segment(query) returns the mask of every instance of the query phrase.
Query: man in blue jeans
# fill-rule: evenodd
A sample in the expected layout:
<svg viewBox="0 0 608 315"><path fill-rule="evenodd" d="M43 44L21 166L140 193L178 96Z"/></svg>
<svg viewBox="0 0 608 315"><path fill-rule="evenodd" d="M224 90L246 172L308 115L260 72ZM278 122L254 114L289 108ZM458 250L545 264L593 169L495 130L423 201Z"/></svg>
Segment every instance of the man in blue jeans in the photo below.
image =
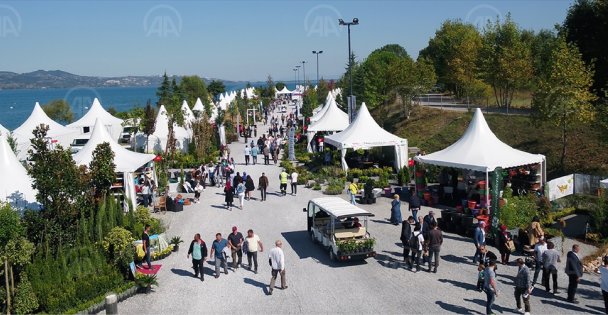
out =
<svg viewBox="0 0 608 315"><path fill-rule="evenodd" d="M224 253L224 249L228 244L227 240L222 238L221 233L216 233L216 239L212 242L210 257L215 257L215 278L218 278L220 273L220 266L223 266L225 274L228 274L227 267L226 257Z"/></svg>
<svg viewBox="0 0 608 315"><path fill-rule="evenodd" d="M495 299L498 295L498 291L496 285L495 273L496 263L495 261L491 261L484 271L484 290L486 294L487 298L486 307L486 314L493 314L492 309Z"/></svg>
<svg viewBox="0 0 608 315"><path fill-rule="evenodd" d="M485 222L481 221L478 226L475 230L474 237L474 243L476 247L476 249L475 253L473 257L473 263L475 264L477 261L477 257L480 256L480 246L484 245L486 244L485 235Z"/></svg>
<svg viewBox="0 0 608 315"><path fill-rule="evenodd" d="M412 217L414 218L415 223L419 223L417 214L420 209L421 205L421 201L414 188L410 188L409 193L410 193L409 208L409 209L412 213Z"/></svg>

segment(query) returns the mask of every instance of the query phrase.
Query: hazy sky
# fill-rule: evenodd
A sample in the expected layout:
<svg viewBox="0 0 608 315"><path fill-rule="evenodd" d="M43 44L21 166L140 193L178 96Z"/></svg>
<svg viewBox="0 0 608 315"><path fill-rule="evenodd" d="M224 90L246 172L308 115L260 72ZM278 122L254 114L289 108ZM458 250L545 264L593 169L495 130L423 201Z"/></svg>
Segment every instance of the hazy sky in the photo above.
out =
<svg viewBox="0 0 608 315"><path fill-rule="evenodd" d="M349 22L356 16L361 24L351 28L352 48L358 57L365 57L373 50L389 43L401 44L415 58L445 19L460 19L481 25L488 19L511 13L514 20L523 28L536 30L553 27L557 22L561 24L572 1L338 1L182 1L157 2L139 1L0 1L0 71L28 72L40 69L49 70L59 69L82 75L111 76L173 74L181 75L190 74L233 80L264 80L269 73L277 80L294 80L294 65L305 59L306 75L310 80L316 77L316 60L311 50L323 50L320 60L320 76L336 77L343 73L348 54L346 28L337 26L339 17Z"/></svg>

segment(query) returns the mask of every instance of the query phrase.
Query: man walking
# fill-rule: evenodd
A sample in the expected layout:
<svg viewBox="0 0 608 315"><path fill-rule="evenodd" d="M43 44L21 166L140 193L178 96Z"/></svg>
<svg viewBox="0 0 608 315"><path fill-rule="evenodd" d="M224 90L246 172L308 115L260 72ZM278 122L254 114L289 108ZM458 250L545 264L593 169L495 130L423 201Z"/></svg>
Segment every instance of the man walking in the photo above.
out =
<svg viewBox="0 0 608 315"><path fill-rule="evenodd" d="M263 253L263 245L258 236L254 233L252 229L247 230L247 237L245 242L247 251L248 269L251 270L252 266L252 261L253 259L254 273L257 274L258 266L258 261L257 257L258 251Z"/></svg>
<svg viewBox="0 0 608 315"><path fill-rule="evenodd" d="M423 218L424 223L423 226L423 235L425 239L429 239L429 233L433 227L432 228L433 223L437 223L436 219L434 217L434 211L430 210L428 214Z"/></svg>
<svg viewBox="0 0 608 315"><path fill-rule="evenodd" d="M284 255L282 248L282 243L279 239L275 243L276 247L271 250L269 254L269 263L272 269L271 274L271 278L269 292L271 296L275 287L275 283L278 273L281 277L281 289L287 289L288 287L286 284L285 266Z"/></svg>
<svg viewBox="0 0 608 315"><path fill-rule="evenodd" d="M411 215L407 220L402 222L402 228L400 240L402 241L403 247L403 261L407 263L410 269L412 268L412 264L411 260L409 256L410 252L409 243L410 239L412 236L412 224L414 224L414 219Z"/></svg>
<svg viewBox="0 0 608 315"><path fill-rule="evenodd" d="M188 252L187 256L189 259L192 254L192 260L194 272L194 277L197 278L200 272L201 281L204 281L204 263L207 257L207 248L205 242L201 238L200 234L198 233L194 235L194 239L191 243Z"/></svg>
<svg viewBox="0 0 608 315"><path fill-rule="evenodd" d="M238 269L242 262L242 246L244 241L243 236L239 231L238 233L237 227L233 225L232 229L232 233L228 237L228 244L231 250L231 255L232 259L233 269ZM236 259L238 255L238 260Z"/></svg>
<svg viewBox="0 0 608 315"><path fill-rule="evenodd" d="M476 249L475 253L473 257L473 263L476 264L477 262L477 258L480 254L480 246L485 245L486 241L485 238L485 234L486 234L484 229L485 225L485 221L481 221L478 226L475 230L474 237L474 243L476 247ZM484 263L481 260L480 263Z"/></svg>
<svg viewBox="0 0 608 315"><path fill-rule="evenodd" d="M417 214L420 209L421 205L421 202L419 197L414 188L410 188L410 192L409 190L410 196L409 205L409 209L412 213L415 223L420 223L417 218Z"/></svg>
<svg viewBox="0 0 608 315"><path fill-rule="evenodd" d="M279 173L280 185L280 190L282 195L285 196L286 196L286 192L288 177L288 173L287 173L284 168L280 174Z"/></svg>
<svg viewBox="0 0 608 315"><path fill-rule="evenodd" d="M559 252L553 248L556 246L551 242L547 242L547 250L543 254L542 258L543 262L543 272L542 281L548 293L550 290L550 277L552 277L554 294L558 294L557 273L557 264L561 261Z"/></svg>
<svg viewBox="0 0 608 315"><path fill-rule="evenodd" d="M578 254L580 249L578 244L574 244L571 251L567 253L567 258L565 272L569 278L568 292L567 301L571 303L577 304L579 303L575 296L578 284L583 274L583 268L582 263Z"/></svg>
<svg viewBox="0 0 608 315"><path fill-rule="evenodd" d="M539 242L535 245L534 250L536 259L535 264L535 268L533 280L532 285L534 286L537 282L537 278L543 267L543 262L542 258L543 254L547 249L547 245L545 240L544 237L540 237Z"/></svg>
<svg viewBox="0 0 608 315"><path fill-rule="evenodd" d="M269 158L270 150L266 144L263 149L264 161L264 165L269 165Z"/></svg>
<svg viewBox="0 0 608 315"><path fill-rule="evenodd" d="M488 265L484 271L484 290L486 294L487 299L486 306L486 314L493 314L492 307L495 301L496 297L498 297L498 292L496 282L496 276L495 272L496 266L496 261L490 261Z"/></svg>
<svg viewBox="0 0 608 315"><path fill-rule="evenodd" d="M291 193L294 197L295 195L296 197L297 191L298 173L294 170L290 175Z"/></svg>
<svg viewBox="0 0 608 315"><path fill-rule="evenodd" d="M252 159L253 166L254 165L256 165L257 161L257 155L259 154L259 150L258 147L253 145L253 140L252 143L251 147L250 152Z"/></svg>
<svg viewBox="0 0 608 315"><path fill-rule="evenodd" d="M431 229L428 234L429 240L429 253L428 268L428 272L431 272L431 269L433 258L435 262L434 266L433 273L437 273L437 269L439 265L439 256L440 250L443 240L442 231L438 229L437 222L435 221L431 223Z"/></svg>
<svg viewBox="0 0 608 315"><path fill-rule="evenodd" d="M260 190L261 194L261 201L266 201L266 193L269 183L268 179L265 175L263 172L259 179L258 186Z"/></svg>
<svg viewBox="0 0 608 315"><path fill-rule="evenodd" d="M247 166L248 165L250 158L251 153L251 149L246 143L244 151L245 158L245 162Z"/></svg>
<svg viewBox="0 0 608 315"><path fill-rule="evenodd" d="M227 276L228 273L227 268L226 258L224 253L224 249L228 244L226 240L222 238L221 233L216 233L216 239L212 242L210 257L215 257L215 278L218 278L220 273L220 265L224 267L224 272Z"/></svg>
<svg viewBox="0 0 608 315"><path fill-rule="evenodd" d="M517 275L515 279L515 289L514 293L516 301L517 309L520 313L525 311L525 315L530 315L530 305L529 300L532 288L529 269L522 258L517 258L516 262L518 266L518 271ZM523 298L525 310L521 308L521 299Z"/></svg>

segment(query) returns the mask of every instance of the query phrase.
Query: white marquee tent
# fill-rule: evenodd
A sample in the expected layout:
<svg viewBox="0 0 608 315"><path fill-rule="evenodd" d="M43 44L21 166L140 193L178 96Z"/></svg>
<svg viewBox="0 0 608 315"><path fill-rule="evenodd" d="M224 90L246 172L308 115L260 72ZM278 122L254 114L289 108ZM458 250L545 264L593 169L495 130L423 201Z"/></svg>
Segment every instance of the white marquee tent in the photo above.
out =
<svg viewBox="0 0 608 315"><path fill-rule="evenodd" d="M286 86L284 86L280 91L276 91L275 93L275 97L281 95L291 95L292 93L292 91L288 90Z"/></svg>
<svg viewBox="0 0 608 315"><path fill-rule="evenodd" d="M153 134L148 137L141 132L136 135L136 143L138 148L146 149L146 141L148 141L147 150L148 153L155 152L164 151L166 148L169 132L169 122L166 108L162 104L158 112L155 124L155 130ZM190 136L188 132L185 128L178 126L174 124L174 130L177 150L180 150L187 153Z"/></svg>
<svg viewBox="0 0 608 315"><path fill-rule="evenodd" d="M34 209L38 209L39 205L36 201L36 197L37 191L32 187L33 181L22 164L21 164L9 145L6 133L0 134L0 174L3 174L0 178L0 201L7 202L19 209L23 209L27 208Z"/></svg>
<svg viewBox="0 0 608 315"><path fill-rule="evenodd" d="M346 149L369 149L373 147L377 147L390 146L395 148L395 168L400 169L407 164L407 155L408 145L407 140L394 135L385 130L377 124L369 112L365 104L363 102L355 119L344 131L325 137L325 143L334 146L341 151L342 157L342 166L344 170L348 169L345 159Z"/></svg>
<svg viewBox="0 0 608 315"><path fill-rule="evenodd" d="M10 133L10 131L0 124L0 132L2 135L6 135Z"/></svg>
<svg viewBox="0 0 608 315"><path fill-rule="evenodd" d="M34 129L42 124L49 126L47 137L51 144L59 144L66 148L71 144L73 139L77 136L78 132L70 128L68 128L54 121L48 117L37 101L32 112L26 121L13 131L13 136L17 144L17 156L19 160L25 160L28 155L28 150L31 146L30 138L32 139Z"/></svg>
<svg viewBox="0 0 608 315"><path fill-rule="evenodd" d="M349 119L348 114L339 109L334 99L330 97L330 101L325 110L322 117L315 121L310 124L307 129L307 135L308 143L307 148L309 152L312 152L311 142L314 136L318 132L336 132L345 130L349 124Z"/></svg>
<svg viewBox="0 0 608 315"><path fill-rule="evenodd" d="M117 141L120 137L123 130L123 120L112 115L104 109L97 98L95 98L90 108L86 114L78 120L72 123L67 125L67 127L77 129L80 134L89 134L95 124L98 118L106 128L113 139Z"/></svg>
<svg viewBox="0 0 608 315"><path fill-rule="evenodd" d="M539 163L542 165L542 183L546 183L545 168L545 156L540 154L532 154L515 149L498 139L489 127L480 109L477 108L471 122L462 137L457 141L445 149L426 155L416 156L415 160L427 164L431 164L440 166L467 169L486 173L486 182L488 182L488 173L494 171L496 167L508 168ZM489 193L488 189L486 199Z"/></svg>
<svg viewBox="0 0 608 315"><path fill-rule="evenodd" d="M190 108L186 100L184 100L181 107L184 119L184 124L186 129L189 130L191 129L191 125L193 121L194 123L195 117L193 112Z"/></svg>
<svg viewBox="0 0 608 315"><path fill-rule="evenodd" d="M197 111L202 112L206 109L205 108L200 98L197 98L197 99L193 108L192 107L192 111Z"/></svg>
<svg viewBox="0 0 608 315"><path fill-rule="evenodd" d="M139 153L129 150L123 147L114 140L107 131L103 122L98 119L95 123L89 140L81 150L72 156L77 165L89 165L93 158L93 153L97 146L105 142L109 143L111 148L114 153L114 159L115 169L117 173L124 173L124 186L125 196L129 198L132 203L134 208L137 206L137 202L135 189L135 185L133 173L138 169L154 159L156 155Z"/></svg>
<svg viewBox="0 0 608 315"><path fill-rule="evenodd" d="M314 114L310 117L309 121L310 119L311 124L315 122L325 115L325 113L329 107L332 102L335 104L335 99L332 94L333 93L328 93L324 104L314 109L313 112Z"/></svg>

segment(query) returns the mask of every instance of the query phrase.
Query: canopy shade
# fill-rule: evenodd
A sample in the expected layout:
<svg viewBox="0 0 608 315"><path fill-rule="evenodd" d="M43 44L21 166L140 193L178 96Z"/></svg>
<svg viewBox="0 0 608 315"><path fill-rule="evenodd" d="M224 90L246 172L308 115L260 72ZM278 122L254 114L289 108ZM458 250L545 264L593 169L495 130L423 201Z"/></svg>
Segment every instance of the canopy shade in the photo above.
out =
<svg viewBox="0 0 608 315"><path fill-rule="evenodd" d="M38 208L39 206L36 201L36 197L37 191L32 187L33 181L22 164L21 164L9 145L6 134L0 135L0 174L3 174L0 177L0 201L7 202L17 208Z"/></svg>
<svg viewBox="0 0 608 315"><path fill-rule="evenodd" d="M289 91L286 87L285 85L282 90L275 93L278 94L291 94L292 92L293 91Z"/></svg>
<svg viewBox="0 0 608 315"><path fill-rule="evenodd" d="M111 148L114 153L114 164L116 165L115 172L133 172L142 166L151 161L155 158L155 155L139 153L126 149L116 142L109 134L101 121L102 120L97 120L93 128L90 139L80 151L72 156L77 165L89 165L93 158L93 153L99 144L106 142L109 143Z"/></svg>
<svg viewBox="0 0 608 315"><path fill-rule="evenodd" d="M193 108L192 111L197 111L202 112L206 109L205 108L200 98L197 98L197 99Z"/></svg>
<svg viewBox="0 0 608 315"><path fill-rule="evenodd" d="M13 131L13 137L15 138L17 145L17 156L19 160L25 160L28 155L28 151L31 146L31 141L35 128L43 124L49 127L47 134L47 137L51 143L56 144L56 143L60 144L65 148L69 147L73 139L77 136L78 132L70 128L68 128L56 122L49 118L41 107L36 101L33 111L25 122Z"/></svg>
<svg viewBox="0 0 608 315"><path fill-rule="evenodd" d="M335 101L332 99L324 112L323 116L314 122L306 129L310 132L332 131L341 131L347 128L349 124L349 119L348 114L339 109Z"/></svg>
<svg viewBox="0 0 608 315"><path fill-rule="evenodd" d="M90 108L85 115L75 122L71 123L66 127L78 129L82 134L89 133L84 128L92 129L98 119L99 119L104 126L108 129L108 131L113 139L116 140L120 137L123 129L123 120L112 115L104 109L97 98L95 98Z"/></svg>
<svg viewBox="0 0 608 315"><path fill-rule="evenodd" d="M324 140L326 144L332 145L342 151L342 164L344 169L348 169L345 159L346 149L369 149L373 147L392 146L395 148L395 168L399 169L405 166L407 159L407 140L399 137L388 132L378 125L369 112L364 102L361 107L354 121L343 131L332 135L326 136Z"/></svg>
<svg viewBox="0 0 608 315"><path fill-rule="evenodd" d="M328 93L325 102L321 108L317 110L317 108L315 108L316 112L311 118L310 116L310 122L312 123L322 118L332 102L335 103L335 99L332 93Z"/></svg>
<svg viewBox="0 0 608 315"><path fill-rule="evenodd" d="M341 198L337 197L321 197L310 200L317 205L330 215L338 219L362 216L372 217L375 215L367 211L356 206L351 204L345 200Z"/></svg>
<svg viewBox="0 0 608 315"><path fill-rule="evenodd" d="M424 163L448 167L467 169L484 172L493 171L496 167L509 168L524 165L542 163L545 159L545 155L527 153L513 148L498 139L489 127L480 109L477 108L471 122L462 137L457 141L443 150L426 155L415 157L416 160Z"/></svg>

